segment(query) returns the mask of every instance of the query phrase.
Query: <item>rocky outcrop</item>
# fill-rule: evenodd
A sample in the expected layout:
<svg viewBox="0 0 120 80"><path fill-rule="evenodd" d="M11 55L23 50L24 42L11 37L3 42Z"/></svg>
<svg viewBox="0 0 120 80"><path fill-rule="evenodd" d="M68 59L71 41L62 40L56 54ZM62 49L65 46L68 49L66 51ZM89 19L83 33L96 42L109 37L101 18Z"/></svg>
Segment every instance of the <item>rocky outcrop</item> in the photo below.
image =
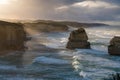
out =
<svg viewBox="0 0 120 80"><path fill-rule="evenodd" d="M88 37L85 30L83 29L85 28L79 28L79 29L71 32L68 43L67 44L66 48L71 49L81 48L84 49L89 49L90 47L90 43L88 41Z"/></svg>
<svg viewBox="0 0 120 80"><path fill-rule="evenodd" d="M0 21L0 54L3 54L8 52L15 51L24 50L25 46L24 48L24 42L26 39L26 34L24 30L23 25L20 23L13 23L2 21Z"/></svg>
<svg viewBox="0 0 120 80"><path fill-rule="evenodd" d="M108 51L110 55L120 55L120 36L116 36L113 38L112 39L110 42L110 45L108 47Z"/></svg>

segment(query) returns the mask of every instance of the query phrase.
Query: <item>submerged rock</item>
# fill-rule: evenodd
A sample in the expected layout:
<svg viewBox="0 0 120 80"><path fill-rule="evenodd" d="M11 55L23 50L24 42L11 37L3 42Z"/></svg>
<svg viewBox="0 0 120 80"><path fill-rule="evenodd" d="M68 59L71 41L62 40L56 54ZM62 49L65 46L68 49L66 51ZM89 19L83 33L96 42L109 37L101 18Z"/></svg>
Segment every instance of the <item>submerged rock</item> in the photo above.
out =
<svg viewBox="0 0 120 80"><path fill-rule="evenodd" d="M108 51L110 55L120 55L120 36L116 36L113 38L112 39L110 42L110 45L108 47Z"/></svg>
<svg viewBox="0 0 120 80"><path fill-rule="evenodd" d="M13 23L2 21L0 21L0 54L3 54L7 52L15 51L24 50L25 49L24 42L26 39L26 34L24 30L23 25L20 23Z"/></svg>
<svg viewBox="0 0 120 80"><path fill-rule="evenodd" d="M71 49L79 48L88 49L90 48L90 43L88 41L88 37L85 30L83 29L85 28L80 28L77 30L75 30L71 32L68 43L67 44L66 48Z"/></svg>

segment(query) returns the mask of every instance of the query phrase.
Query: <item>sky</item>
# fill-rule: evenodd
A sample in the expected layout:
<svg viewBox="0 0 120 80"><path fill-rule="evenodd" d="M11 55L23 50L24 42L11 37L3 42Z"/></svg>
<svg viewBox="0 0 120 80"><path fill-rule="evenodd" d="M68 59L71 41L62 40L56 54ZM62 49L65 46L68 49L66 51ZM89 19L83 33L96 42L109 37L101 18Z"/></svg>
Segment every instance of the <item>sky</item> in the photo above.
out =
<svg viewBox="0 0 120 80"><path fill-rule="evenodd" d="M67 20L71 21L88 22L120 22L120 0L0 0L0 18L3 19L34 19L55 20Z"/></svg>

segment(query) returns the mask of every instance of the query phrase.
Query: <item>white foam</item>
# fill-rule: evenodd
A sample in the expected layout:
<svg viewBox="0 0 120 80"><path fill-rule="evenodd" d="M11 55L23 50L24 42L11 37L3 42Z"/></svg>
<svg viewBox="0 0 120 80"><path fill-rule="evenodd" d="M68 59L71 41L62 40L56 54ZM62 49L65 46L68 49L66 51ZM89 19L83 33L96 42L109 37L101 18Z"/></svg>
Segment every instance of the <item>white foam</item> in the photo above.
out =
<svg viewBox="0 0 120 80"><path fill-rule="evenodd" d="M86 77L86 73L83 71L82 71L78 74L81 76L85 78Z"/></svg>
<svg viewBox="0 0 120 80"><path fill-rule="evenodd" d="M58 55L66 57L72 57L73 55L71 51L59 51L61 52L57 53Z"/></svg>
<svg viewBox="0 0 120 80"><path fill-rule="evenodd" d="M69 61L60 59L52 58L42 56L40 57L39 57L33 60L33 63L37 62L38 63L51 64L69 64Z"/></svg>
<svg viewBox="0 0 120 80"><path fill-rule="evenodd" d="M92 78L89 80L95 80L95 78L101 78L106 76L105 74L114 73L115 71L113 70L118 68L118 70L120 66L119 61L115 61L111 60L111 56L105 55L104 56L105 53L104 52L95 50L84 49L80 49L76 52L72 54L74 54L73 60L74 58L73 63L74 63L73 66L75 69L75 70L80 71L79 74L81 76L87 78L85 77L90 78ZM75 59L77 62L74 62ZM82 62L86 62L85 64ZM80 65L77 63L81 63ZM100 54L104 54L102 55ZM81 67L82 66L84 67ZM82 70L84 71L81 71Z"/></svg>
<svg viewBox="0 0 120 80"><path fill-rule="evenodd" d="M116 35L119 35L120 34L119 29L116 29L112 27L107 28L109 27L95 27L93 28L86 28L86 30L90 39L91 37L95 38L93 37L102 38L106 38L104 39L109 38L109 39Z"/></svg>

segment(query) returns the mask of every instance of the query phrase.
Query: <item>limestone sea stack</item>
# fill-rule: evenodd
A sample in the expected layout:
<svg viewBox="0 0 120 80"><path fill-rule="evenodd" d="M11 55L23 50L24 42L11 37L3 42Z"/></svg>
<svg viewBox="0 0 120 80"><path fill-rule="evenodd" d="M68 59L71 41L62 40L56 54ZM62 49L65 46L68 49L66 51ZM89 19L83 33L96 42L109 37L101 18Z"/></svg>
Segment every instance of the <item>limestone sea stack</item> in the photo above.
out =
<svg viewBox="0 0 120 80"><path fill-rule="evenodd" d="M86 32L84 28L80 28L77 30L75 30L71 32L68 43L67 44L66 48L71 49L77 49L75 48L82 49L89 49L90 47L90 43L88 41L88 37Z"/></svg>
<svg viewBox="0 0 120 80"><path fill-rule="evenodd" d="M115 37L111 39L110 44L108 47L108 51L110 55L120 55L120 36L115 36Z"/></svg>
<svg viewBox="0 0 120 80"><path fill-rule="evenodd" d="M0 21L0 55L3 55L8 52L15 51L19 51L24 49L25 47L24 46L24 42L26 39L26 34L24 30L23 25L20 23L14 23L2 21Z"/></svg>

